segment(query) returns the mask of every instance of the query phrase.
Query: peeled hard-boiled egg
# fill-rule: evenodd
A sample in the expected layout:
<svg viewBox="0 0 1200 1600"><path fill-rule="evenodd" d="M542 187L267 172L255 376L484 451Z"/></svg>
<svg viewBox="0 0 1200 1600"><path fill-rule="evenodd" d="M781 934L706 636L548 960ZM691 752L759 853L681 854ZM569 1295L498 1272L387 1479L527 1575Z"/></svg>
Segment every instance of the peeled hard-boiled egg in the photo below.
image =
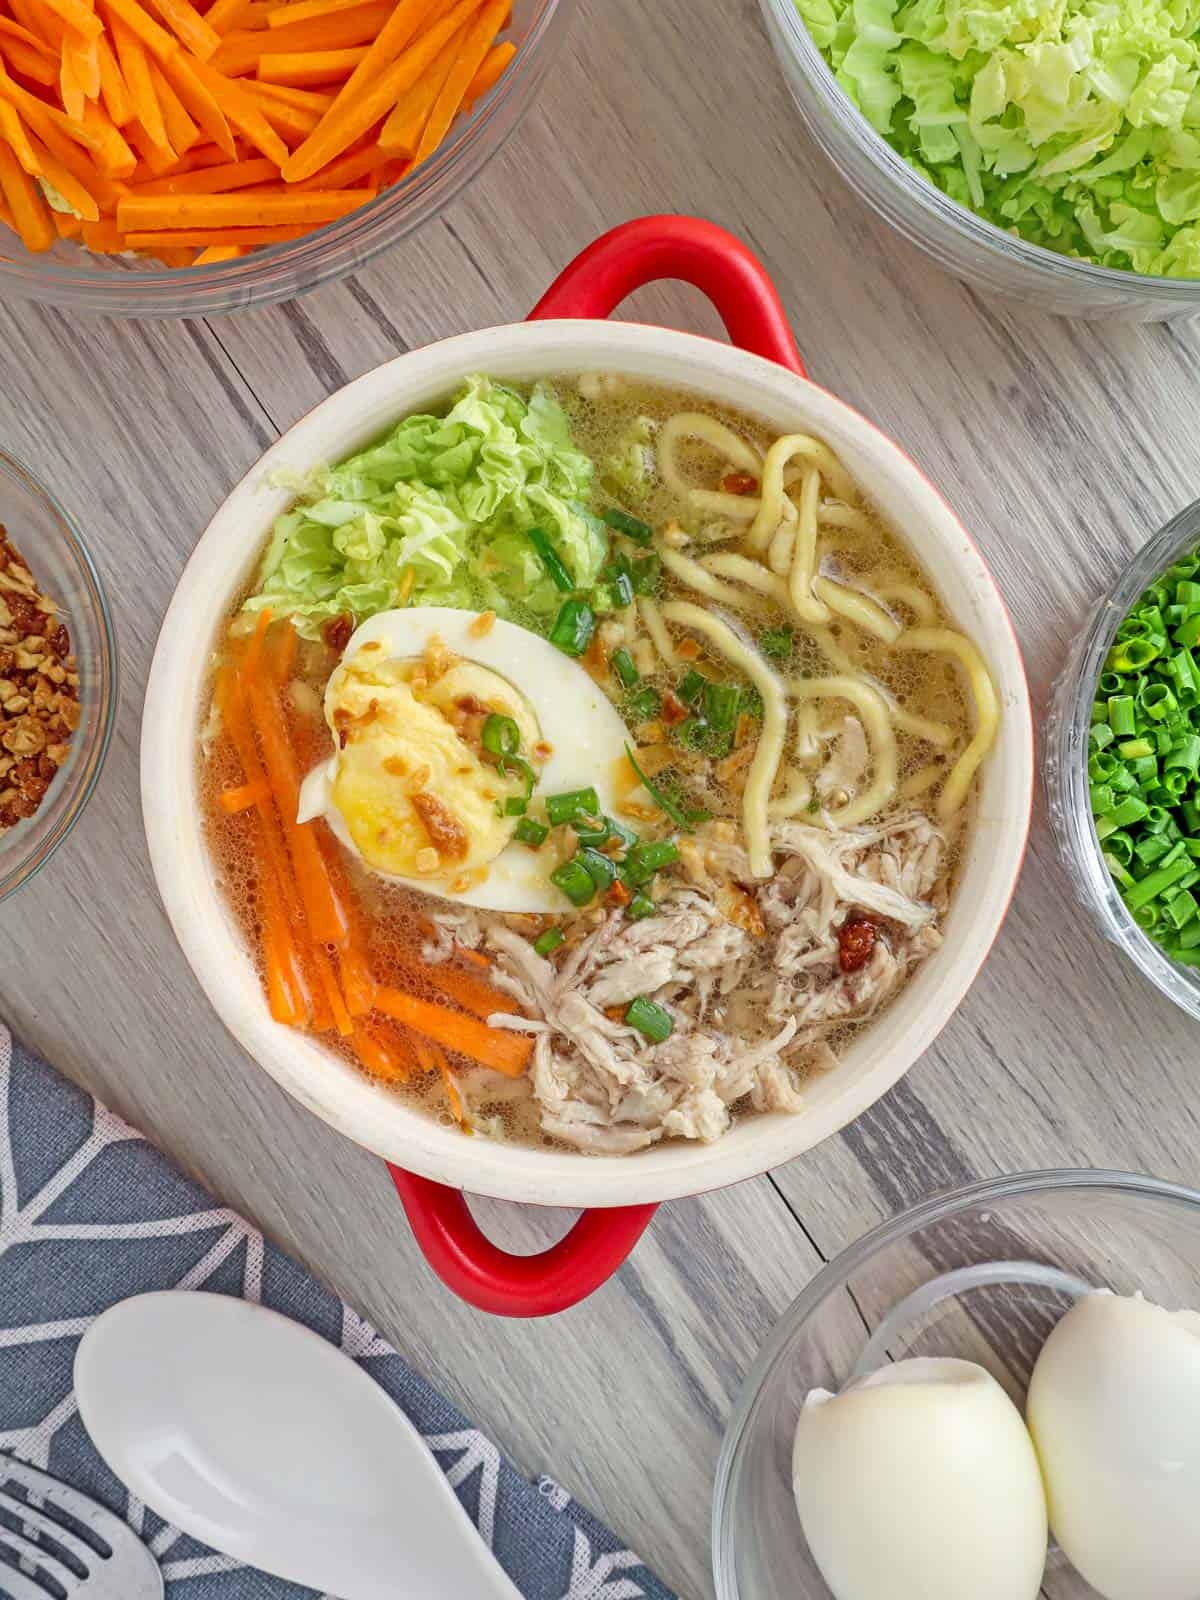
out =
<svg viewBox="0 0 1200 1600"><path fill-rule="evenodd" d="M1033 1446L1018 1411L991 1375L971 1361L914 1357L880 1370L835 1396L819 1388L808 1395L798 1424L793 1455L793 1490L808 1546L836 1600L1034 1600L1040 1589L1047 1549L1047 1521L1044 1491Z"/></svg>
<svg viewBox="0 0 1200 1600"><path fill-rule="evenodd" d="M1200 1316L1191 1311L1170 1312L1145 1300L1097 1292L1082 1298L1058 1323L1039 1355L1029 1386L1027 1417L1044 1474L1052 1531L1068 1559L1105 1600L1195 1600L1200 1594Z"/></svg>
<svg viewBox="0 0 1200 1600"><path fill-rule="evenodd" d="M340 842L378 875L471 906L517 912L561 912L571 905L548 877L556 861L549 849L535 850L512 839L520 818L503 814L505 799L523 792L524 784L482 758L469 724L490 712L512 718L520 732L520 756L534 767L540 796L594 787L603 811L612 811L628 731L615 708L581 665L529 630L481 613L441 607L417 607L380 612L354 632L326 689L325 710L334 752L308 775L301 790L300 821L323 815Z"/></svg>

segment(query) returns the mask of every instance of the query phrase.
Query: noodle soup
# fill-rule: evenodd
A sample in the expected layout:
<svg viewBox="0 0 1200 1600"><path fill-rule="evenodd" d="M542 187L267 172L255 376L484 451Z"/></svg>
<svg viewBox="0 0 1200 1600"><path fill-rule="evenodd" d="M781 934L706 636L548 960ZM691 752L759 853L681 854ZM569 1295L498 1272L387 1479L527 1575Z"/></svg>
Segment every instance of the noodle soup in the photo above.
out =
<svg viewBox="0 0 1200 1600"><path fill-rule="evenodd" d="M474 1133L622 1155L666 1139L718 1139L739 1115L803 1109L805 1077L833 1066L848 1037L875 1019L939 940L979 766L994 740L1000 712L986 663L945 612L934 585L821 439L771 433L696 396L591 373L519 390L474 377L434 415L410 417L370 449L313 477L277 525L252 591L239 599L220 640L199 755L209 843L280 1024L309 1028L372 1075Z"/></svg>

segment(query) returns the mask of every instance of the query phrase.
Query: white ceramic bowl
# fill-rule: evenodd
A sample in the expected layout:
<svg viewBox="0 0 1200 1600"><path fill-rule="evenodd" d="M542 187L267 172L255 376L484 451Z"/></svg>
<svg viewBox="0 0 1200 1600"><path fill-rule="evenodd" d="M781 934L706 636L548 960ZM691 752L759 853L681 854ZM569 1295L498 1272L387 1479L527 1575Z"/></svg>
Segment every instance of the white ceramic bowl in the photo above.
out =
<svg viewBox="0 0 1200 1600"><path fill-rule="evenodd" d="M544 320L471 332L401 356L331 396L284 436L234 490L204 533L178 585L159 637L146 700L142 748L143 807L151 857L164 902L184 952L221 1017L250 1054L289 1092L348 1137L404 1168L446 1185L508 1200L571 1207L611 1207L658 1202L733 1183L791 1160L848 1124L896 1082L930 1044L962 1000L996 936L1017 880L1028 829L1033 771L1030 709L1022 662L1005 608L983 560L949 507L904 453L858 413L808 380L758 355L682 332L597 320ZM979 644L997 683L1003 707L1000 737L982 772L978 814L940 951L925 963L878 1026L863 1032L835 1071L814 1081L803 1114L747 1117L713 1146L668 1142L626 1159L609 1159L464 1138L380 1088L309 1038L272 1022L255 972L215 881L202 833L195 752L198 717L215 636L235 594L248 580L274 519L290 501L272 482L359 449L409 413L430 409L472 371L511 381L599 368L699 392L761 418L779 432L807 429L828 441L938 582L948 610ZM726 307L727 320L737 329L739 309Z"/></svg>

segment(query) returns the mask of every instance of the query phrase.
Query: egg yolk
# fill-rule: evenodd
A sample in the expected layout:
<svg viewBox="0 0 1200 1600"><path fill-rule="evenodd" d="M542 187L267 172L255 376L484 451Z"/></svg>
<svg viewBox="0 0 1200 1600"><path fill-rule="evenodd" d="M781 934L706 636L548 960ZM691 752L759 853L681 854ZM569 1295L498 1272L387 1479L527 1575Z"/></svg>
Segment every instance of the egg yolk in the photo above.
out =
<svg viewBox="0 0 1200 1600"><path fill-rule="evenodd" d="M534 763L540 736L537 720L524 697L503 676L474 662L453 658L432 668L429 658L396 661L366 646L336 671L327 695L326 712L338 750L331 795L365 863L387 874L448 882L482 881L489 865L511 841L518 818L499 814L507 797L524 793L525 784L518 776L505 776L485 756L480 743L483 723L490 713L511 717L521 733L521 757Z"/></svg>

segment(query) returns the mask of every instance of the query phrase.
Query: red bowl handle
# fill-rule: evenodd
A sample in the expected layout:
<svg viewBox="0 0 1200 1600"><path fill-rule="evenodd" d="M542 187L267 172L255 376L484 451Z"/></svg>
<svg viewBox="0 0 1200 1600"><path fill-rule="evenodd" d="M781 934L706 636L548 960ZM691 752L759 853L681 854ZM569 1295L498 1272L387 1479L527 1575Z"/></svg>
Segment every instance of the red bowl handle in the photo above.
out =
<svg viewBox="0 0 1200 1600"><path fill-rule="evenodd" d="M657 1208L650 1204L583 1212L566 1236L542 1253L525 1256L509 1254L488 1240L476 1224L460 1191L390 1165L390 1171L417 1242L433 1270L454 1293L480 1310L502 1316L537 1317L561 1312L590 1295L618 1269L635 1246Z"/></svg>
<svg viewBox="0 0 1200 1600"><path fill-rule="evenodd" d="M605 318L635 289L662 279L680 279L701 290L719 311L733 345L776 362L803 376L805 369L776 288L759 259L734 235L709 221L675 214L637 218L602 235L567 267L530 314L530 320L548 318Z"/></svg>
<svg viewBox="0 0 1200 1600"><path fill-rule="evenodd" d="M663 214L630 221L599 238L569 265L531 313L529 318L605 318L636 288L661 279L680 279L700 289L716 305L734 345L774 361L803 376L804 368L776 289L759 260L733 235L709 221ZM417 1242L431 1267L451 1290L476 1308L498 1315L528 1317L556 1314L587 1297L621 1266L650 1222L656 1207L648 1204L584 1212L564 1237L543 1253L522 1257L504 1252L481 1233L460 1191L390 1165L393 1178Z"/></svg>

